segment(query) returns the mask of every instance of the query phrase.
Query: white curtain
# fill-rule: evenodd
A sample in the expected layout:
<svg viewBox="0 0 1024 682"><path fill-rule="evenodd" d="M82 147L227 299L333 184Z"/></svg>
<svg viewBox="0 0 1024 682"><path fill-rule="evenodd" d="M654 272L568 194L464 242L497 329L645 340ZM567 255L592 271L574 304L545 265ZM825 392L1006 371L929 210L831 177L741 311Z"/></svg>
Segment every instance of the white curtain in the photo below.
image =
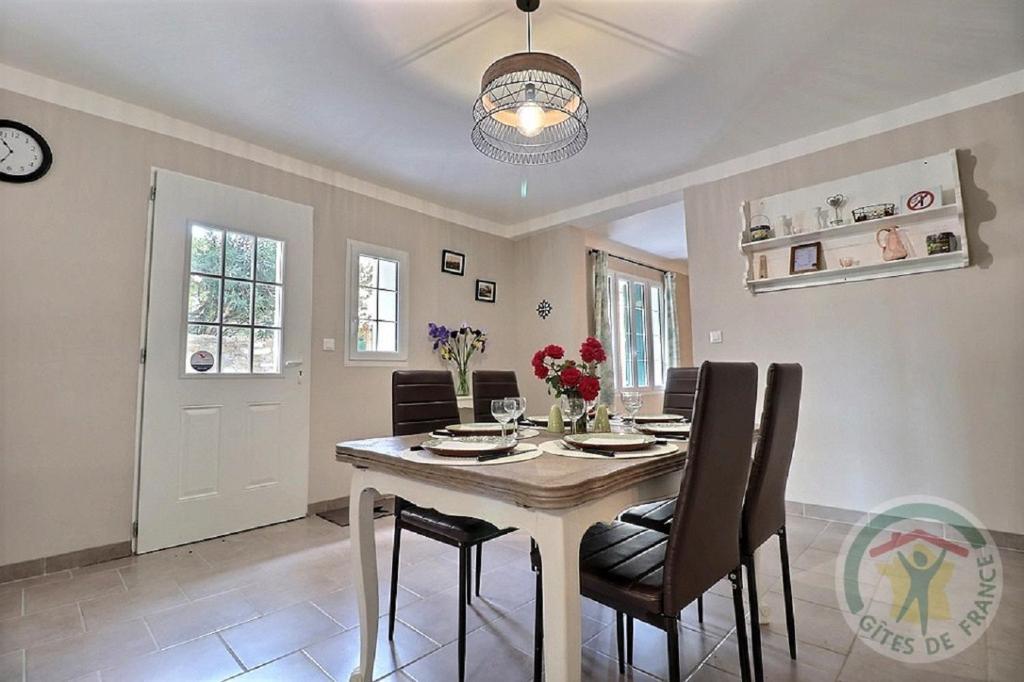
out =
<svg viewBox="0 0 1024 682"><path fill-rule="evenodd" d="M666 368L679 367L678 332L678 326L675 273L665 272L663 278L665 309L665 352Z"/></svg>
<svg viewBox="0 0 1024 682"><path fill-rule="evenodd" d="M609 281L608 262L608 253L601 251L595 251L593 255L593 297L594 309L593 313L594 327L593 333L605 349L609 360L599 365L601 388L597 403L612 406L614 402L614 386L612 354L613 342L610 316L611 312L611 289Z"/></svg>

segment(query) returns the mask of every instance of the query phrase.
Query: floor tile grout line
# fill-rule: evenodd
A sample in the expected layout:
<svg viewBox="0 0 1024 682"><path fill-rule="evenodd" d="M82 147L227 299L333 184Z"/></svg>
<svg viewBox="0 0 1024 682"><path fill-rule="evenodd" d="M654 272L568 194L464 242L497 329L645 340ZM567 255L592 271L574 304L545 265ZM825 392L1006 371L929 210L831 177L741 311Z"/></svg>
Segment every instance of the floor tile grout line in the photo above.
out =
<svg viewBox="0 0 1024 682"><path fill-rule="evenodd" d="M318 669L330 680L333 682L337 682L335 677L333 676L311 656L303 649L298 652L298 654L314 665Z"/></svg>
<svg viewBox="0 0 1024 682"><path fill-rule="evenodd" d="M243 674L250 670L244 664L228 643L223 637L221 633L223 631L218 631L212 634L214 634L239 666Z"/></svg>

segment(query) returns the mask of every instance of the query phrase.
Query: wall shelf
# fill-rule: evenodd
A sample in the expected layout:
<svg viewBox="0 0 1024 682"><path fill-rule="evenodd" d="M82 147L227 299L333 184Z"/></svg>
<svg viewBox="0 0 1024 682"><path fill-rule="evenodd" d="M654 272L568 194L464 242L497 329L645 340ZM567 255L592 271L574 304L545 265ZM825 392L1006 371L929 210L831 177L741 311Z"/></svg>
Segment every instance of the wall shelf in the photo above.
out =
<svg viewBox="0 0 1024 682"><path fill-rule="evenodd" d="M955 149L944 153L742 203L738 247L744 262L743 284L753 294L969 267L969 251L956 153ZM790 275L790 257L793 246L821 243L821 270ZM884 261L875 233L885 228L895 228L909 255L904 260ZM847 222L839 227L820 228L819 217L823 213L826 197L842 193L847 200L840 214ZM889 202L897 206L898 215L856 223L852 221L851 208ZM953 234L956 248L953 252L927 256L927 236L946 232ZM910 212L905 203L905 197L925 189L936 193L936 207ZM749 240L752 215L768 222L775 230L791 232L755 242ZM840 261L853 260L854 266L841 268ZM763 266L768 277L759 277Z"/></svg>
<svg viewBox="0 0 1024 682"><path fill-rule="evenodd" d="M967 255L963 250L894 261L884 261L846 268L841 268L762 279L748 280L747 285L755 293L763 293L787 289L860 281L911 274L961 268L967 266Z"/></svg>
<svg viewBox="0 0 1024 682"><path fill-rule="evenodd" d="M909 213L855 223L849 223L841 226L812 231L786 235L758 241L741 243L741 250L745 253L752 253L797 244L818 241L824 238L831 238L869 233L874 233L879 229L894 225L901 226L942 217L956 216L961 210L960 204L952 203L937 207Z"/></svg>

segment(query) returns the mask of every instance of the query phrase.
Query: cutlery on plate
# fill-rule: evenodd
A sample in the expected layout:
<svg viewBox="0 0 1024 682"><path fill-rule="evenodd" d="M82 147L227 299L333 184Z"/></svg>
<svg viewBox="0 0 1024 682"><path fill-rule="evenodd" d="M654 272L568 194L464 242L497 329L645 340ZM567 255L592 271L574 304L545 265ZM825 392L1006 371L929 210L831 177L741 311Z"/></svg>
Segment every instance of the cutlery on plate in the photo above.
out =
<svg viewBox="0 0 1024 682"><path fill-rule="evenodd" d="M433 431L431 435L436 436L453 436L454 434L450 431L446 429L441 429Z"/></svg>
<svg viewBox="0 0 1024 682"><path fill-rule="evenodd" d="M615 452L581 447L573 445L564 440L560 440L559 443L567 449L583 452L587 454L591 454L614 458L615 456Z"/></svg>
<svg viewBox="0 0 1024 682"><path fill-rule="evenodd" d="M518 452L514 449L506 452L491 453L477 456L477 462L485 462L504 458L514 456L519 454L523 454L523 452Z"/></svg>

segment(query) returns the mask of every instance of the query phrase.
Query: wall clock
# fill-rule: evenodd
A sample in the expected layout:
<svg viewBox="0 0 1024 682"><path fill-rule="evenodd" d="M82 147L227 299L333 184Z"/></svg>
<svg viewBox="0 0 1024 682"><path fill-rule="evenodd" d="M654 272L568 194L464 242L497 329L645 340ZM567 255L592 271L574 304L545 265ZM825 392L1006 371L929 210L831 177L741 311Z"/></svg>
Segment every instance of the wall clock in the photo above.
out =
<svg viewBox="0 0 1024 682"><path fill-rule="evenodd" d="M52 154L49 146L43 137L33 129L19 122L8 120L0 120L0 181L19 183L31 182L40 178L49 170L52 162Z"/></svg>

